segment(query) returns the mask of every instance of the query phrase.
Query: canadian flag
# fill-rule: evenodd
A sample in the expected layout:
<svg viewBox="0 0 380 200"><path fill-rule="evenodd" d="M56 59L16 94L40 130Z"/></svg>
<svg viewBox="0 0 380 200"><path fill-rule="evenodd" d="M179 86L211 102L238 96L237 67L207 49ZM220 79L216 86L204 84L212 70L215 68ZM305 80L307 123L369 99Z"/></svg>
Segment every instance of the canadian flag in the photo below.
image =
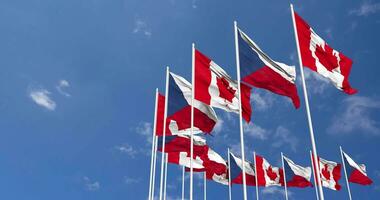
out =
<svg viewBox="0 0 380 200"><path fill-rule="evenodd" d="M166 136L165 141L165 151L166 153L175 152L187 152L189 156L190 154L191 141L191 137L186 135L169 135L171 136ZM195 156L200 156L206 154L207 154L208 148L209 148L207 144L205 139L199 136L193 136L193 151ZM158 137L158 151L162 151L162 143L163 137Z"/></svg>
<svg viewBox="0 0 380 200"><path fill-rule="evenodd" d="M196 49L195 51L195 99L196 99L208 105L222 109L229 112L239 113L239 106L238 85L237 81L233 80L222 68L209 58ZM242 113L245 120L249 123L251 116L250 95L251 89L247 86L241 83L242 102Z"/></svg>
<svg viewBox="0 0 380 200"><path fill-rule="evenodd" d="M191 161L189 152L169 152L168 154L167 152L168 158L168 162L171 163L187 167L188 168L192 167L190 165L190 163ZM200 157L199 155L194 155L195 158L192 161L192 166L195 172L196 171L204 169L203 161Z"/></svg>
<svg viewBox="0 0 380 200"><path fill-rule="evenodd" d="M227 162L217 153L210 148L209 149L207 154L208 155L203 158L205 170L206 172L206 178L225 185L228 185L227 166Z"/></svg>
<svg viewBox="0 0 380 200"><path fill-rule="evenodd" d="M341 184L340 186L338 181L339 181L341 177L341 164L331 161L326 160L319 157L318 156L319 164L320 176L321 178L322 186L334 190L340 190L341 188Z"/></svg>
<svg viewBox="0 0 380 200"><path fill-rule="evenodd" d="M324 77L328 79L334 84L336 88L343 91L348 94L354 94L358 91L351 87L349 81L348 81L351 69L352 64L352 60L336 50L332 48L318 35L315 32L296 12L294 12L296 27L302 59L303 65L318 73Z"/></svg>
<svg viewBox="0 0 380 200"><path fill-rule="evenodd" d="M281 169L277 167L273 167L267 160L262 157L258 155L256 155L256 164L257 176L258 186L266 186L264 187L271 186L280 186L284 185L283 173L283 169Z"/></svg>
<svg viewBox="0 0 380 200"><path fill-rule="evenodd" d="M205 172L206 174L206 178L225 185L228 185L227 167L227 163L226 162L220 155L210 148L209 147L207 153L200 156L195 158L196 162L201 159L202 164L202 168L194 168L192 169L196 172ZM186 171L190 171L189 167L190 166L186 165Z"/></svg>

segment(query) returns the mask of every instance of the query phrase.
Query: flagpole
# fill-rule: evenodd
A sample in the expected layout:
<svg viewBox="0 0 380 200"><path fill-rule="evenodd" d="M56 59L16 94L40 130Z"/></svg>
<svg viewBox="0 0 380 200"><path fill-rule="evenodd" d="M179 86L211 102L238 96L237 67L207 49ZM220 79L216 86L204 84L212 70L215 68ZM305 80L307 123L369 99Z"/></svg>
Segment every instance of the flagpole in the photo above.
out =
<svg viewBox="0 0 380 200"><path fill-rule="evenodd" d="M229 184L228 182L229 190L229 200L232 200L232 193L231 189L232 185L230 184L232 184L231 175L231 168L230 155L230 151L228 147L228 178L229 176L228 180Z"/></svg>
<svg viewBox="0 0 380 200"><path fill-rule="evenodd" d="M156 169L157 155L157 148L158 140L158 136L155 136L155 140L154 141L155 145L154 150L154 155L153 172L152 183L152 187L151 200L155 199L154 198L155 184Z"/></svg>
<svg viewBox="0 0 380 200"><path fill-rule="evenodd" d="M195 78L195 45L196 44L192 43L192 89L191 108L191 136L190 155L190 192L190 200L193 200L193 159L193 153L194 155L193 148L193 138L194 120L194 104Z"/></svg>
<svg viewBox="0 0 380 200"><path fill-rule="evenodd" d="M152 142L151 159L150 173L149 188L149 195L148 199L153 200L151 199L152 193L152 189L153 185L152 184L153 174L153 170L154 154L155 142L155 138L156 132L155 134L156 128L156 118L157 114L158 96L158 88L156 88L155 95L155 102L154 119L153 125L152 138Z"/></svg>
<svg viewBox="0 0 380 200"><path fill-rule="evenodd" d="M317 200L319 200L318 189L318 187L316 179L317 174L315 173L315 169L314 165L315 167L313 160L312 152L310 150L310 156L312 167L313 172L314 176L314 178L313 176L315 186L314 186L316 194Z"/></svg>
<svg viewBox="0 0 380 200"><path fill-rule="evenodd" d="M241 152L243 163L245 162L245 156L244 139L243 128L242 113L241 96L240 76L240 62L239 55L238 40L238 36L237 23L238 22L234 21L235 45L236 60L237 76L238 89L239 99L239 116L240 134ZM244 163L242 167L243 179L243 194L244 200L247 200L247 190L246 181L245 166Z"/></svg>
<svg viewBox="0 0 380 200"><path fill-rule="evenodd" d="M258 189L259 191L258 177L257 172L256 157L256 153L255 151L253 152L254 156L254 161L255 175L256 191L256 200L259 200L259 194ZM244 164L243 165L244 167Z"/></svg>
<svg viewBox="0 0 380 200"><path fill-rule="evenodd" d="M304 75L303 67L300 49L299 45L298 34L296 29L296 25L293 6L294 5L290 4L292 15L293 25L296 43L297 47L299 62L299 66L301 74L302 83L306 108L307 115L309 128L311 141L312 144L313 156L314 163L318 163L317 155L317 151L315 141L311 116L309 105L308 97L305 80ZM319 192L321 200L324 200L322 185L318 183ZM320 175L319 165L316 165L316 173ZM321 184L320 178L320 176L317 176L317 182Z"/></svg>
<svg viewBox="0 0 380 200"><path fill-rule="evenodd" d="M163 199L166 200L167 194L166 196L167 182L167 175L168 159L168 155L169 154L165 153L165 171L164 186L164 195Z"/></svg>
<svg viewBox="0 0 380 200"><path fill-rule="evenodd" d="M169 85L169 67L167 67L166 70L166 81L165 92L165 96L166 100L165 100L164 119L163 129L162 144L162 148L161 165L160 184L160 189L159 200L163 200L162 196L163 190L164 171L164 167L165 159L164 161L165 155L165 147L166 129L167 110L168 101Z"/></svg>
<svg viewBox="0 0 380 200"><path fill-rule="evenodd" d="M206 177L207 179L206 174L206 170L204 173L204 200L207 200L207 180Z"/></svg>
<svg viewBox="0 0 380 200"><path fill-rule="evenodd" d="M342 161L345 174L346 183L348 191L349 196L349 200L352 200L352 198L349 184L348 179L346 168L344 159L343 155L343 151L341 146L340 145L340 149L341 157Z"/></svg>
<svg viewBox="0 0 380 200"><path fill-rule="evenodd" d="M287 184L286 176L286 172L284 164L284 157L282 151L281 153L282 167L283 167L284 179L285 193L286 200L288 200Z"/></svg>
<svg viewBox="0 0 380 200"><path fill-rule="evenodd" d="M185 166L183 166L182 169L182 200L184 200L184 196L185 188L184 190L185 178Z"/></svg>

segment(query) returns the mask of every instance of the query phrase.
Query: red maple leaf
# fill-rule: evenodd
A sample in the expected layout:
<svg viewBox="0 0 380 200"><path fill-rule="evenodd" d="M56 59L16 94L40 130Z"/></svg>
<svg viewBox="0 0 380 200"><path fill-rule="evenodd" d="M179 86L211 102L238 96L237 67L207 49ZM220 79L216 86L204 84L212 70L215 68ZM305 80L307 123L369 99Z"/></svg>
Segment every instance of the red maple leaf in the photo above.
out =
<svg viewBox="0 0 380 200"><path fill-rule="evenodd" d="M316 46L316 50L315 53L318 58L320 63L328 70L331 71L336 68L337 68L339 64L338 61L337 57L333 54L333 49L326 44L325 45L325 49L324 49L319 45Z"/></svg>
<svg viewBox="0 0 380 200"><path fill-rule="evenodd" d="M278 176L276 172L274 172L271 166L266 170L267 175L271 180L275 181L277 177Z"/></svg>
<svg viewBox="0 0 380 200"><path fill-rule="evenodd" d="M231 87L229 82L224 78L217 78L217 83L219 90L220 93L219 96L229 101L230 102L232 102L232 100L235 96L236 90L232 87Z"/></svg>

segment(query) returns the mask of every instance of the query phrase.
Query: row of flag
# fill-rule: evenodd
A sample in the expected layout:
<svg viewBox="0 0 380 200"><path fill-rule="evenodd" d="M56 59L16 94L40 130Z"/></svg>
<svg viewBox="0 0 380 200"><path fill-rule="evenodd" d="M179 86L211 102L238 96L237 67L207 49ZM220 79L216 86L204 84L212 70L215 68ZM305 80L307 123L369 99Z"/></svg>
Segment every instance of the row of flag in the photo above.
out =
<svg viewBox="0 0 380 200"><path fill-rule="evenodd" d="M278 95L288 97L297 110L300 106L300 100L296 84L296 72L295 67L274 60L270 57L246 34L235 24L235 38L238 79L234 79L212 59L193 46L192 84L182 77L172 72L167 69L166 86L166 91L165 95L156 92L156 103L155 122L152 152L161 151L167 155L167 162L184 166L192 175L193 171L198 172L205 172L206 178L225 185L238 184L243 184L245 193L246 185L255 186L266 186L305 187L312 186L311 179L311 167L303 167L282 155L283 168L274 167L262 156L254 155L254 163L247 162L244 155L244 147L242 124L243 119L248 123L252 121L252 109L250 103L251 91L253 87L264 89ZM319 163L313 167L314 174L320 174L316 176L314 185L319 187L321 198L323 200L322 186L335 190L339 190L340 186L338 182L341 176L341 164L323 159L317 156L303 73L302 65L326 78L338 89L349 95L355 94L357 90L351 87L348 79L350 74L352 63L351 59L329 46L291 7L303 82L313 153L311 156L312 160ZM218 120L214 108L220 109L240 115L240 125L242 149L242 158L238 158L233 153L228 153L228 162L221 156L209 147L203 137L193 134L211 133ZM347 183L349 182L367 185L373 182L368 178L364 165L358 165L345 153L341 150L343 163L347 168ZM160 200L161 199L164 159L163 155L161 166L161 177ZM154 184L151 177L150 190L150 200L154 197L152 190ZM190 199L192 199L192 179L191 177L190 190ZM152 153L152 163L155 158Z"/></svg>
<svg viewBox="0 0 380 200"><path fill-rule="evenodd" d="M264 157L256 154L253 162L244 161L229 151L229 162L224 159L207 145L205 139L199 136L194 136L194 147L193 167L195 172L205 172L207 179L223 184L228 185L230 180L232 184L243 184L242 168L244 164L246 171L246 184L252 186L284 186L286 181L287 187L298 187L302 188L312 186L311 179L312 175L312 171L311 167L304 167L297 164L287 157L282 156L284 164L281 168L272 166ZM190 168L190 137L185 135L173 135L167 137L165 152L168 156L168 162ZM342 164L337 162L331 161L318 157L322 185L327 188L334 190L340 190L341 186L338 181L342 178ZM357 164L349 155L342 151L343 161L346 167L348 182L364 185L368 185L372 184L372 180L368 176L366 172L366 168L364 164ZM158 140L158 151L162 151L162 136Z"/></svg>

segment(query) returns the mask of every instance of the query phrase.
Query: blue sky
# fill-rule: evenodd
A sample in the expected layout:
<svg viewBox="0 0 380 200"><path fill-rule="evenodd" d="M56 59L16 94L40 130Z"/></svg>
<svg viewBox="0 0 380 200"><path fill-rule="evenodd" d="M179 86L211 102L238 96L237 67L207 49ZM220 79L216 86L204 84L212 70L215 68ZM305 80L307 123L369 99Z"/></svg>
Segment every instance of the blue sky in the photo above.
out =
<svg viewBox="0 0 380 200"><path fill-rule="evenodd" d="M148 191L150 152L149 137L151 133L154 105L154 91L157 86L163 93L166 65L171 66L172 71L190 80L191 64L191 43L195 42L198 49L210 57L234 77L236 76L233 31L233 21L237 20L240 27L275 60L297 65L296 50L288 1L267 1L167 0L158 1L148 0L68 0L62 1L32 0L0 0L0 7L0 178L0 198L21 200L66 199L78 200L119 199L145 199ZM293 2L296 10L329 44L354 60L350 82L360 92L354 96L348 96L338 91L329 83L306 70L308 88L318 151L323 158L340 162L339 144L356 160L366 164L369 176L375 181L369 188L351 184L352 194L355 199L374 199L380 196L380 162L377 155L380 141L380 80L376 74L380 74L378 50L380 43L380 2L372 0L344 1L325 1L308 0ZM253 149L274 165L280 165L280 151L301 165L308 166L310 143L303 99L299 110L295 110L287 99L259 89L253 89L253 124L245 125L246 155L251 161ZM208 144L226 158L227 146L239 154L238 116L216 110L220 120L213 137L207 136ZM170 164L168 180L168 195L172 200L180 197L180 168ZM213 199L228 199L227 187L208 181L208 196ZM314 195L314 188L302 189L290 189L291 199L311 199ZM260 196L264 199L283 199L281 188L260 189ZM327 199L347 199L345 183L341 178L342 192L324 190ZM199 199L203 196L201 176L196 176L195 197ZM241 186L233 186L234 199L241 199ZM254 188L249 188L249 198L254 199ZM298 90L301 98L303 94L298 79Z"/></svg>

